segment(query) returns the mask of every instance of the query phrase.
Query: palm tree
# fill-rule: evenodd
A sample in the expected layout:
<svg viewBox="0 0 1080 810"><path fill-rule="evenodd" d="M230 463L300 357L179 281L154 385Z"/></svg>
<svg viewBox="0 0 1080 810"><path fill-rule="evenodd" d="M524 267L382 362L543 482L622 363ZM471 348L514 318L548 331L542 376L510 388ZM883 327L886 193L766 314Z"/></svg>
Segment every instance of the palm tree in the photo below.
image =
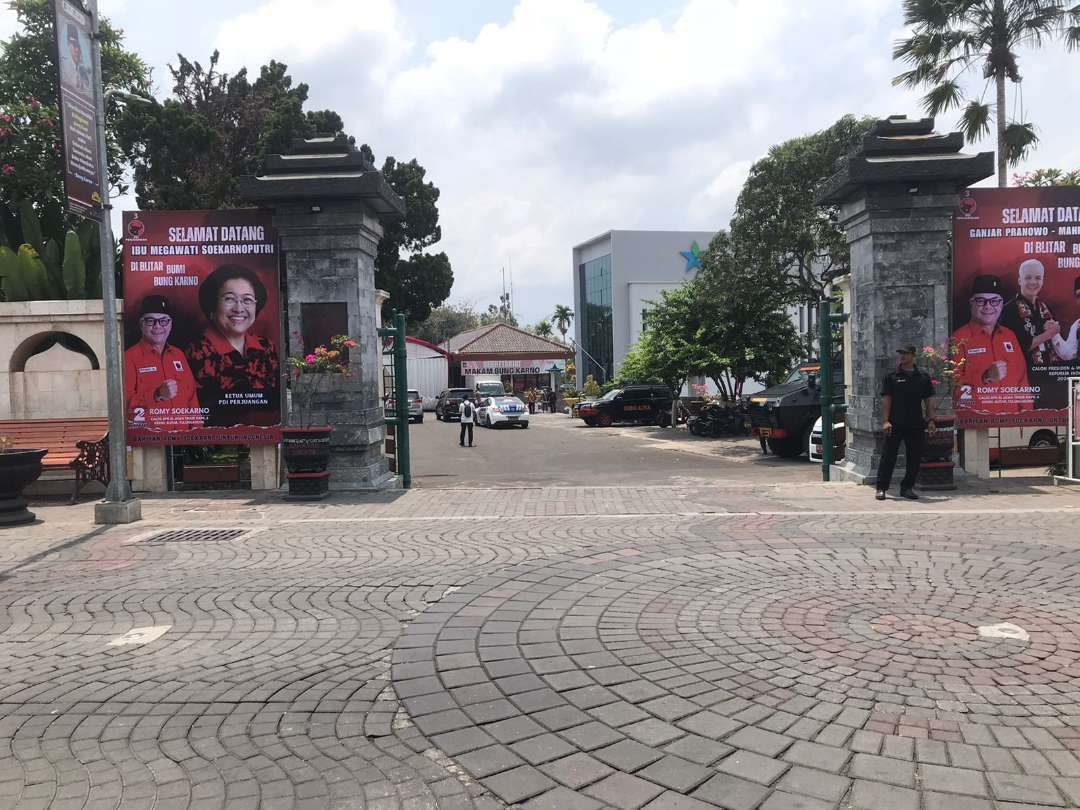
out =
<svg viewBox="0 0 1080 810"><path fill-rule="evenodd" d="M574 317L574 313L570 307L565 305L556 305L552 319L561 335L564 344L566 340L566 335L570 324Z"/></svg>
<svg viewBox="0 0 1080 810"><path fill-rule="evenodd" d="M537 324L534 329L535 334L542 337L550 337L552 334L552 325L548 320L544 319Z"/></svg>
<svg viewBox="0 0 1080 810"><path fill-rule="evenodd" d="M905 24L912 26L912 36L896 43L893 56L913 66L893 79L893 84L911 87L926 86L930 88L923 100L925 110L933 117L954 108L963 109L959 125L970 143L990 133L991 105L983 100L991 82L995 85L996 103L994 108L999 186L1007 186L1006 166L1018 164L1038 141L1033 123L1010 120L1006 106L1006 80L1018 85L1021 81L1017 52L1021 47L1040 46L1045 39L1061 37L1069 51L1080 46L1080 4L1058 0L903 0ZM987 82L979 98L966 98L958 80L974 67Z"/></svg>

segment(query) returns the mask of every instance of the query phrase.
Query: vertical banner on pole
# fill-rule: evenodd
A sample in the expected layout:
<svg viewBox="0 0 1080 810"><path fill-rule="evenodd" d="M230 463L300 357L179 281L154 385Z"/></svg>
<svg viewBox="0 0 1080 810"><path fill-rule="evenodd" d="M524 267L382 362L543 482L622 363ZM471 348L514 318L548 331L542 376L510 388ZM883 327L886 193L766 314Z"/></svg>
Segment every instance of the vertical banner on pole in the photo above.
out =
<svg viewBox="0 0 1080 810"><path fill-rule="evenodd" d="M76 215L100 220L103 216L102 173L108 169L100 164L100 146L98 139L97 109L94 95L92 57L93 21L91 15L77 4L64 0L54 0L54 24L59 83L58 99L60 110L64 160L64 180L68 211Z"/></svg>

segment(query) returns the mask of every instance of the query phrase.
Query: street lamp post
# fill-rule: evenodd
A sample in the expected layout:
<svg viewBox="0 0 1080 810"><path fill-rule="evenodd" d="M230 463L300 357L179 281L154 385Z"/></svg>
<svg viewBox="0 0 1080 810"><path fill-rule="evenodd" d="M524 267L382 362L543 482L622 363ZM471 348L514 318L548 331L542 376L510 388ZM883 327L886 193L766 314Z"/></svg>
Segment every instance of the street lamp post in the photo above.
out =
<svg viewBox="0 0 1080 810"><path fill-rule="evenodd" d="M88 0L87 6L91 14L93 23L92 64L96 107L100 188L103 209L99 229L109 427L108 443L110 476L104 500L95 505L95 522L102 524L130 523L141 519L141 502L134 498L127 481L126 460L125 419L123 400L123 382L116 300L115 263L111 218L105 115L105 95L101 67L100 24L96 0Z"/></svg>

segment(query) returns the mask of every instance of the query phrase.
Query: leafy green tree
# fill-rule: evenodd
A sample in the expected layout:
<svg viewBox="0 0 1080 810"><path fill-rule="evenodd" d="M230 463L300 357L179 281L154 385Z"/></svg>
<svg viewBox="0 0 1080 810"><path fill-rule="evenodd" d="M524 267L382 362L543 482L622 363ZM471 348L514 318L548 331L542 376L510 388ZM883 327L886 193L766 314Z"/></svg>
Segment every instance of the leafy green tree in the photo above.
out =
<svg viewBox="0 0 1080 810"><path fill-rule="evenodd" d="M497 323L505 323L512 326L518 326L518 322L512 310L510 297L509 293L504 293L499 296L499 305L492 304L488 306L487 311L481 314L480 319L480 325L486 325Z"/></svg>
<svg viewBox="0 0 1080 810"><path fill-rule="evenodd" d="M1069 171L1064 171L1054 168L1034 170L1023 174L1014 174L1013 180L1015 185L1023 187L1029 187L1080 186L1080 169Z"/></svg>
<svg viewBox="0 0 1080 810"><path fill-rule="evenodd" d="M312 136L322 126L328 135L342 134L342 118L332 111L306 112L302 109L308 98L308 84L293 82L286 65L273 61L262 67L258 77L252 82L245 67L232 75L218 70L219 51L213 52L206 67L179 54L177 66L168 66L173 82L172 97L157 106L135 105L127 107L119 123L121 146L133 166L137 201L143 209L214 209L241 205L238 177L259 172L267 155L287 150L294 139Z"/></svg>
<svg viewBox="0 0 1080 810"><path fill-rule="evenodd" d="M699 371L712 379L725 399L733 401L741 397L745 381L750 380L767 383L788 371L793 363L805 354L802 340L786 312L781 291L764 286L753 274L752 267L741 260L736 243L723 231L712 240L702 257L702 269L695 278L693 292L697 303L696 314L699 321L697 339L711 351Z"/></svg>
<svg viewBox="0 0 1080 810"><path fill-rule="evenodd" d="M739 253L761 289L780 291L782 304L814 303L821 299L828 279L846 270L849 265L849 248L837 224L838 209L833 206L819 206L814 199L815 188L833 174L836 160L854 150L874 120L847 115L824 131L786 141L769 149L767 155L753 165L738 198L731 226L731 237L739 247Z"/></svg>
<svg viewBox="0 0 1080 810"><path fill-rule="evenodd" d="M551 323L547 320L543 319L534 326L533 330L536 335L543 337L551 337L553 331Z"/></svg>
<svg viewBox="0 0 1080 810"><path fill-rule="evenodd" d="M990 134L991 105L980 98L968 98L960 79L972 69L995 89L994 117L997 153L998 185L1007 186L1006 166L1021 162L1038 141L1033 123L1013 120L1006 107L1006 81L1020 85L1019 49L1041 46L1047 40L1061 38L1070 51L1080 45L1080 4L1058 0L904 0L904 23L912 28L911 36L896 43L894 57L912 66L894 79L894 84L930 88L923 100L925 110L932 116L963 107L959 124L970 142Z"/></svg>
<svg viewBox="0 0 1080 810"><path fill-rule="evenodd" d="M441 252L436 254L419 253L398 262L394 272L376 273L376 285L390 293L390 298L384 310L397 310L405 313L407 322L413 324L427 319L432 311L432 306L436 306L448 297L453 283L453 274L447 253Z"/></svg>
<svg viewBox="0 0 1080 810"><path fill-rule="evenodd" d="M441 344L450 337L475 328L480 325L479 317L470 303L457 304L446 304L433 308L429 316L416 326L414 333L417 337L435 344Z"/></svg>
<svg viewBox="0 0 1080 810"><path fill-rule="evenodd" d="M560 333L563 342L565 343L566 339L566 334L574 317L574 313L570 306L564 305L556 305L553 313L552 320L555 327Z"/></svg>
<svg viewBox="0 0 1080 810"><path fill-rule="evenodd" d="M389 184L405 203L406 214L403 220L384 224L384 234L379 244L376 260L376 286L391 293L391 298L384 306L384 318L392 308L406 313L408 321L419 322L425 320L433 309L446 300L452 287L453 275L448 258L445 263L418 262L402 258L402 254L413 254L413 260L425 249L434 245L442 238L437 204L441 191L426 176L426 169L414 158L407 162L400 162L388 155L383 163L381 171ZM376 163L372 147L364 143L359 150L369 162Z"/></svg>
<svg viewBox="0 0 1080 810"><path fill-rule="evenodd" d="M13 247L34 241L24 234L19 203L29 201L45 233L58 242L63 241L66 228L76 223L64 214L63 170L60 143L60 121L57 97L57 72L52 5L48 0L11 0L9 6L16 14L18 29L7 42L0 42L0 225L0 239ZM135 53L125 50L123 32L101 18L102 75L105 88L144 93L149 84L149 68ZM120 110L115 104L105 110L110 181L117 193L125 192L123 156L115 138Z"/></svg>

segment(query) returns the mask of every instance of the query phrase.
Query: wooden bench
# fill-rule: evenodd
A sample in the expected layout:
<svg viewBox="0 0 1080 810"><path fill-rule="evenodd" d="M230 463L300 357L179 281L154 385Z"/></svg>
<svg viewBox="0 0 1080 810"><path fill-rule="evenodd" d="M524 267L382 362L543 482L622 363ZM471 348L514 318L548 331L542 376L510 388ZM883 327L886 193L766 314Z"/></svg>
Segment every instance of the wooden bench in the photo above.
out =
<svg viewBox="0 0 1080 810"><path fill-rule="evenodd" d="M14 448L49 450L42 460L43 471L75 470L75 484L70 503L75 502L83 486L90 481L98 481L104 485L109 482L108 437L108 419L104 417L5 421L0 421L0 436L6 437Z"/></svg>

